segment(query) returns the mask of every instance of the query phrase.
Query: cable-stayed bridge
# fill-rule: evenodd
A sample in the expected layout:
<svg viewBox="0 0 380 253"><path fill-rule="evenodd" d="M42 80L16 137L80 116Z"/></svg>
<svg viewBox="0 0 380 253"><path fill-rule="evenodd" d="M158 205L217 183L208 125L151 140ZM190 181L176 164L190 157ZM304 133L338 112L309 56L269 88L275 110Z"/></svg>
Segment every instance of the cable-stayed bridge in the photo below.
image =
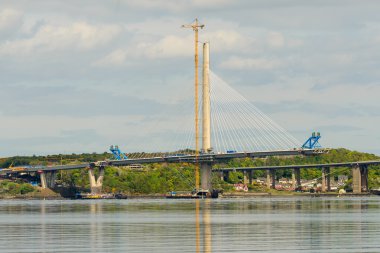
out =
<svg viewBox="0 0 380 253"><path fill-rule="evenodd" d="M208 190L212 189L211 180L212 164L224 162L237 158L256 158L272 156L318 155L329 151L325 149L303 149L300 142L266 115L209 69L209 43L203 43L203 67L202 90L202 99L196 100L195 124L180 120L179 130L175 139L183 140L179 143L175 142L170 148L169 141L161 143L169 150L177 150L173 152L159 152L148 158L144 152L132 154L126 159L118 160L96 161L84 164L57 166L44 166L28 167L23 170L6 169L0 172L3 174L40 172L41 178L41 183L44 188L54 184L56 171L75 169L89 169L91 187L94 192L101 190L105 166L125 166L133 164L162 163L193 163L200 166L200 174L201 182L196 182L196 187ZM99 177L95 178L94 168L99 167ZM198 125L202 125L201 137L199 136ZM202 148L197 145L201 139ZM198 108L202 109L200 114ZM200 176L196 174L196 179Z"/></svg>

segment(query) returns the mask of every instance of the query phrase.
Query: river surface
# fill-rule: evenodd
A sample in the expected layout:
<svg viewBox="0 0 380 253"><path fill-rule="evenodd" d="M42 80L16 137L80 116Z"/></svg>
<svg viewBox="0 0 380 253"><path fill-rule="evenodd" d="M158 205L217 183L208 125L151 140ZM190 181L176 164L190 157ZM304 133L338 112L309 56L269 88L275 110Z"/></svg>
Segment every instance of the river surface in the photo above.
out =
<svg viewBox="0 0 380 253"><path fill-rule="evenodd" d="M194 200L139 199L111 200L0 200L0 252L179 252L343 252L380 252L380 197L317 197L265 198Z"/></svg>

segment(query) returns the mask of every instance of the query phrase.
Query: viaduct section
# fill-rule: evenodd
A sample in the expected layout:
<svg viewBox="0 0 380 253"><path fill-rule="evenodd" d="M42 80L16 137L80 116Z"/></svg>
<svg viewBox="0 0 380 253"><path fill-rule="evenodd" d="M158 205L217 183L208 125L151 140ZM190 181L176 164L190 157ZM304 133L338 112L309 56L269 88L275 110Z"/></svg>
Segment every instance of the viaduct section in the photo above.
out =
<svg viewBox="0 0 380 253"><path fill-rule="evenodd" d="M297 165L275 166L247 167L229 168L225 168L215 169L215 171L219 171L222 180L228 180L229 172L234 171L242 171L244 176L244 184L252 184L253 180L253 171L258 170L266 170L266 182L267 188L275 188L276 181L275 180L275 170L292 169L292 185L294 189L300 187L301 185L300 169L321 169L322 173L321 181L322 187L322 192L326 192L331 191L330 180L330 168L343 167L347 167L351 168L352 172L352 181L353 193L357 193L368 192L368 166L372 165L376 165L380 164L380 161L363 161L359 162L338 163L324 164L319 164Z"/></svg>

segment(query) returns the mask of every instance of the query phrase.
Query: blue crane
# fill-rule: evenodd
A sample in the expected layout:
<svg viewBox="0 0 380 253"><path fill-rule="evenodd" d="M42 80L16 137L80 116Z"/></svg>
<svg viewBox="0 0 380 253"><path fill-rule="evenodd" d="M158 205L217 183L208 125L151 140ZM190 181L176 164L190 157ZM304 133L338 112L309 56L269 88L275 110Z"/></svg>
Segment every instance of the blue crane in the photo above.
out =
<svg viewBox="0 0 380 253"><path fill-rule="evenodd" d="M319 142L318 142L321 137L320 133L318 132L313 132L311 137L302 145L302 148L307 149L321 148L322 147Z"/></svg>
<svg viewBox="0 0 380 253"><path fill-rule="evenodd" d="M118 146L118 145L113 146L112 144L110 147L110 150L114 156L115 159L118 160L125 160L129 158L125 155L125 154L121 152Z"/></svg>

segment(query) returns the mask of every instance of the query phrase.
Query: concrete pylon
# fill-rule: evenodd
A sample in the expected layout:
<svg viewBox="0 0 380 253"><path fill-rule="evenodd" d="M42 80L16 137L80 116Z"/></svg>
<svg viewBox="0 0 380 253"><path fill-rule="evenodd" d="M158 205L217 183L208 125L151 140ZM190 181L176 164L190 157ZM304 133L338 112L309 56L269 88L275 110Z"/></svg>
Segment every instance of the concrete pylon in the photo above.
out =
<svg viewBox="0 0 380 253"><path fill-rule="evenodd" d="M266 172L266 183L267 189L270 189L271 187L271 170L267 169Z"/></svg>
<svg viewBox="0 0 380 253"><path fill-rule="evenodd" d="M276 173L274 172L277 172L273 169L272 171L271 169L271 181L272 179L271 185L272 183L271 187L272 189L276 189L276 178L275 177Z"/></svg>
<svg viewBox="0 0 380 253"><path fill-rule="evenodd" d="M321 185L322 183L321 191L323 192L327 192L331 191L330 176L330 167L324 167L323 169L322 167L322 172Z"/></svg>
<svg viewBox="0 0 380 253"><path fill-rule="evenodd" d="M40 172L40 178L41 186L44 190L45 189L47 188L47 184L46 175L44 171Z"/></svg>
<svg viewBox="0 0 380 253"><path fill-rule="evenodd" d="M55 183L57 172L58 171L42 171L38 174L40 174L40 178L41 186L43 189L49 188L53 188L55 187Z"/></svg>
<svg viewBox="0 0 380 253"><path fill-rule="evenodd" d="M249 184L248 171L244 170L243 173L243 182L245 185Z"/></svg>
<svg viewBox="0 0 380 253"><path fill-rule="evenodd" d="M203 108L202 109L202 153L209 153L211 150L211 121L210 98L210 94L209 71L209 43L207 42L203 44L203 64L202 101ZM205 190L212 190L211 180L212 164L211 162L202 162L200 167L201 167L200 173L201 175L201 188Z"/></svg>
<svg viewBox="0 0 380 253"><path fill-rule="evenodd" d="M99 167L99 175L97 179L96 179L94 171L94 168L89 168L89 178L91 190L91 193L96 194L97 194L101 193L103 181L104 175L104 167Z"/></svg>
<svg viewBox="0 0 380 253"><path fill-rule="evenodd" d="M210 107L211 107L210 102L210 94L209 71L209 43L207 42L203 44L203 76L202 99L202 106L203 104L202 111L202 148L203 152L209 152L211 149L211 124L210 120L211 116Z"/></svg>
<svg viewBox="0 0 380 253"><path fill-rule="evenodd" d="M367 192L368 190L368 170L367 166L361 166L357 164L352 167L352 183L353 193L358 193Z"/></svg>
<svg viewBox="0 0 380 253"><path fill-rule="evenodd" d="M361 188L362 192L367 192L369 191L368 186L368 169L367 165L363 165L360 167L361 175Z"/></svg>
<svg viewBox="0 0 380 253"><path fill-rule="evenodd" d="M331 192L331 176L330 167L326 167L325 170L327 175L326 175L327 191L327 192Z"/></svg>
<svg viewBox="0 0 380 253"><path fill-rule="evenodd" d="M353 193L361 193L361 188L362 178L361 174L360 167L359 165L354 165L352 168L352 183Z"/></svg>
<svg viewBox="0 0 380 253"><path fill-rule="evenodd" d="M326 173L326 169L324 168L322 168L322 172L321 183L321 190L322 192L326 192L327 185L326 176L327 176Z"/></svg>

